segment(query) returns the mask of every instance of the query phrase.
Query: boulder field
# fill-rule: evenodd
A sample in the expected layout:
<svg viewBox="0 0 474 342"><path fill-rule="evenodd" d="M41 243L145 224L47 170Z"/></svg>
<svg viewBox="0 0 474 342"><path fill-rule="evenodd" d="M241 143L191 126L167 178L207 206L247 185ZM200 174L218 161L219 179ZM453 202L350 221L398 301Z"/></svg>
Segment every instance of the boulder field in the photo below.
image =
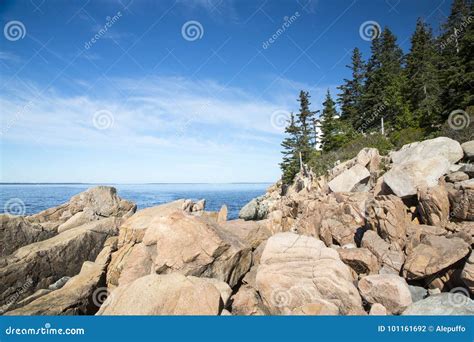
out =
<svg viewBox="0 0 474 342"><path fill-rule="evenodd" d="M474 174L472 166L474 141L461 144L449 138L442 137L409 144L382 157L376 149L364 148L355 158L337 164L323 176L317 177L304 164L291 185L273 184L264 195L254 199L243 207L237 220L227 220L227 209L224 205L219 212L205 211L205 200L196 201L185 199L137 211L136 205L119 197L114 188L99 186L74 196L67 203L30 216L0 215L0 313L7 315L431 315L474 315L474 257L472 253L474 230Z"/></svg>

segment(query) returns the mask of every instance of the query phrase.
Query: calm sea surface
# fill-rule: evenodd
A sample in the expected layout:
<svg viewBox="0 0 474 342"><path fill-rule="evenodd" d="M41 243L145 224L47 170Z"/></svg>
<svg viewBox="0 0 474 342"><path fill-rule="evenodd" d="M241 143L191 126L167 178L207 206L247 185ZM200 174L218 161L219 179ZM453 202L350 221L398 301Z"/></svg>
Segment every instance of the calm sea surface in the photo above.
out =
<svg viewBox="0 0 474 342"><path fill-rule="evenodd" d="M223 204L227 205L229 212L229 219L237 218L240 208L253 198L262 195L270 184L264 183L241 183L237 184L107 184L116 188L120 197L136 203L139 209L154 206L182 198L199 199L206 198L206 210L217 211ZM87 189L97 184L0 184L0 213L7 211L18 210L28 215L33 214L48 208L56 206L68 201L70 197Z"/></svg>

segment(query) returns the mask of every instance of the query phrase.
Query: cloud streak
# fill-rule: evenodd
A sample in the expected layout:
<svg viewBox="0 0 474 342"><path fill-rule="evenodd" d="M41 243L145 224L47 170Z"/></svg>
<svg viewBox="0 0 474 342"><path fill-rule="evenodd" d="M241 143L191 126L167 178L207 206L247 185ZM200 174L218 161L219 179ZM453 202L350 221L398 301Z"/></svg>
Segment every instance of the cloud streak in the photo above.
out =
<svg viewBox="0 0 474 342"><path fill-rule="evenodd" d="M88 96L65 96L54 90L42 93L38 87L32 84L18 84L0 98L3 123L15 121L3 135L3 140L27 142L30 136L44 136L49 144L78 144L84 146L99 143L116 142L119 137L122 142L127 137L145 145L176 145L197 136L207 130L217 129L223 132L230 131L240 131L251 132L257 137L267 138L280 133L271 126L270 117L273 111L282 108L275 103L253 97L239 89L228 88L211 81L191 81L181 78L156 78L140 83L131 79L112 80L117 91L111 93L90 91ZM113 116L114 125L105 131L97 130L93 123L93 115L99 111L107 111ZM210 134L209 142L213 140Z"/></svg>
<svg viewBox="0 0 474 342"><path fill-rule="evenodd" d="M58 164L55 153L60 150L71 154L71 166L66 161L61 167L62 174L74 174L75 161L72 153L86 154L85 161L94 165L99 154L101 162L94 170L95 175L81 181L204 181L269 181L277 179L282 129L272 125L272 114L277 111L297 109L295 85L289 86L287 82L280 82L266 99L261 98L236 87L230 87L211 80L192 80L180 77L151 77L146 79L116 78L92 85L84 80L78 81L87 95L67 95L55 87L44 91L34 83L19 80L10 82L8 89L0 96L1 120L1 139L5 164L13 163L5 168L5 181L21 181L15 177L21 165L14 167L18 158L8 153L12 146L21 146L21 151L33 149L44 158ZM125 156L136 158L135 165L110 174L110 170ZM42 173L42 179L34 178L27 181L57 181L57 175L35 170L36 165L32 165L30 177ZM103 129L98 128L94 118L98 113L108 113L111 122ZM182 172L184 165L195 165L196 172L203 172L192 177ZM257 162L266 165L264 169L252 179L252 171ZM148 165L148 173L140 169L139 164ZM61 179L65 181L77 181L66 177ZM160 172L149 171L160 167Z"/></svg>

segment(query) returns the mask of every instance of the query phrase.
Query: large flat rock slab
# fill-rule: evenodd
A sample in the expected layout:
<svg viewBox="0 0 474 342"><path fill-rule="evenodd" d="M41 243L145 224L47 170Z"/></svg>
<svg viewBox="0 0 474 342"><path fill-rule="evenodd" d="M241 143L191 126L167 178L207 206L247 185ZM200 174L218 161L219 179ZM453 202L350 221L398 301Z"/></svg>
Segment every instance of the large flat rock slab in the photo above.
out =
<svg viewBox="0 0 474 342"><path fill-rule="evenodd" d="M249 269L251 265L251 257L252 248L243 243L238 236L227 230L221 228L216 222L203 217L197 216L181 211L165 212L158 210L138 220L132 218L124 224L127 236L132 239L125 240L120 232L119 250L114 254L112 263L108 273L108 282L113 286L122 285L149 274L182 273L180 274L215 278L226 282L234 287Z"/></svg>
<svg viewBox="0 0 474 342"><path fill-rule="evenodd" d="M110 217L98 221L94 221L73 229L67 230L49 239L24 246L9 256L0 260L0 301L0 305L6 304L14 297L18 301L32 294L38 290L46 288L64 276L71 277L79 273L84 262L94 260L102 249L107 238L117 234L121 218Z"/></svg>
<svg viewBox="0 0 474 342"><path fill-rule="evenodd" d="M212 279L194 277L173 273L175 274L162 275L152 274L137 279L132 282L116 288L101 307L97 315L220 315L224 305L219 287L231 289L224 282L217 282Z"/></svg>
<svg viewBox="0 0 474 342"><path fill-rule="evenodd" d="M333 249L326 247L323 242L315 238L286 232L274 235L267 242L261 258L257 273L256 280L257 289L262 297L264 303L272 314L291 314L296 311L304 312L313 304L319 307L325 306L328 311L335 306L341 314L363 314L361 297L353 283L351 272L348 266L341 261L337 252Z"/></svg>
<svg viewBox="0 0 474 342"><path fill-rule="evenodd" d="M428 158L437 157L441 157L448 160L450 164L456 163L463 158L464 152L460 144L455 140L445 137L438 137L438 138L426 140L405 145L398 151L390 153L391 158L394 164L401 164L409 162L416 162Z"/></svg>

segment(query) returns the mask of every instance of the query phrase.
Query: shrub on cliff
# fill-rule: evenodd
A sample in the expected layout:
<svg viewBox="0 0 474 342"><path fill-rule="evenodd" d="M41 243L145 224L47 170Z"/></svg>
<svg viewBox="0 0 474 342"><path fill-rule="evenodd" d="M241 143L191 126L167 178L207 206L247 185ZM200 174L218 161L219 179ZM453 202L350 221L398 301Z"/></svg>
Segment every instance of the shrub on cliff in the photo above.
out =
<svg viewBox="0 0 474 342"><path fill-rule="evenodd" d="M365 135L359 134L354 139L347 143L339 149L324 153L320 151L315 151L309 161L308 164L317 175L323 175L329 170L333 168L338 161L342 162L354 158L362 149L367 147L372 148L378 148L380 155L386 155L389 151L393 149L393 145L387 137L379 133Z"/></svg>

